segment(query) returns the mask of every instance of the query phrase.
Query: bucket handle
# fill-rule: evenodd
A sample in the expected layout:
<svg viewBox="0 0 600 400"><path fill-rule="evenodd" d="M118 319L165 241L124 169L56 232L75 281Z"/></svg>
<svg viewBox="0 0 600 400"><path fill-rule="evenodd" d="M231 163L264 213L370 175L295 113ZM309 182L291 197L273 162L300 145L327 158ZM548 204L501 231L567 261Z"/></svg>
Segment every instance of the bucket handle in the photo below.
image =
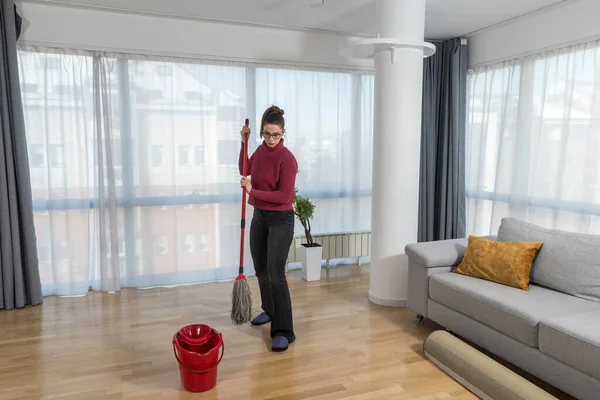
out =
<svg viewBox="0 0 600 400"><path fill-rule="evenodd" d="M194 370L188 367L180 360L177 354L175 346L175 340L172 341L173 347L174 355L176 359L180 365L184 365L185 368L194 373L204 373L208 372L213 369L219 365L224 355L224 342L222 338L222 334L218 334L221 336L221 355L219 359L215 365L207 369L203 370Z"/></svg>

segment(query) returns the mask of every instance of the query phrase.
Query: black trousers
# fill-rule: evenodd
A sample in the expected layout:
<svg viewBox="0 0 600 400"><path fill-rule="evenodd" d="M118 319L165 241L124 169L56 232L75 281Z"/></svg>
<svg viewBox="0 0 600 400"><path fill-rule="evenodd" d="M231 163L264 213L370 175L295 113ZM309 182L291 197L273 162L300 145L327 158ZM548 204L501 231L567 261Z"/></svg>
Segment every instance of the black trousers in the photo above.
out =
<svg viewBox="0 0 600 400"><path fill-rule="evenodd" d="M255 209L250 230L250 248L259 285L263 311L271 317L271 337L284 336L291 340L295 339L293 327L292 305L285 270L288 253L293 239L295 218L292 210L286 211L267 211Z"/></svg>

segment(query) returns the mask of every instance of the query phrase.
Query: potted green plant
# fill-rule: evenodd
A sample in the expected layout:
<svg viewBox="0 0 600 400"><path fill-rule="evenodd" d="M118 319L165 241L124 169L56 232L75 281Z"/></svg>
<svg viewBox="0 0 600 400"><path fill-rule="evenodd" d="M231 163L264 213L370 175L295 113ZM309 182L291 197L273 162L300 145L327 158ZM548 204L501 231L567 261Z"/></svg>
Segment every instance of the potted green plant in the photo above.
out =
<svg viewBox="0 0 600 400"><path fill-rule="evenodd" d="M298 188L295 189L293 204L294 214L303 226L305 233L306 242L302 244L300 257L303 274L303 278L307 281L311 281L320 280L321 274L322 250L322 246L314 241L311 232L311 227L310 222L314 215L315 206L308 197L303 197L298 194Z"/></svg>

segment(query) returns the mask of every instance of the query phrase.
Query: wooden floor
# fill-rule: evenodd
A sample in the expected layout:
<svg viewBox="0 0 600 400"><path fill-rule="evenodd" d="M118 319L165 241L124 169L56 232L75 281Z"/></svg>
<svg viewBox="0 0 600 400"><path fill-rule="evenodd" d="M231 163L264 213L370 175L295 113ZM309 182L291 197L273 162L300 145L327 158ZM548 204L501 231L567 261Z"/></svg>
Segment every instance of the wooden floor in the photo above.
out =
<svg viewBox="0 0 600 400"><path fill-rule="evenodd" d="M78 298L46 298L43 305L20 310L0 311L0 399L73 399L82 400L105 399L320 399L378 400L383 399L477 399L473 395L425 359L422 353L422 341L436 326L429 323L419 329L414 323L414 314L408 310L375 306L368 301L368 267L344 266L324 271L323 281L307 283L300 279L298 270L290 272L289 277L294 308L297 340L286 353L271 353L268 327L232 326L229 319L232 283L219 283L173 288L140 290L128 289L116 294L94 293ZM206 323L222 332L225 340L225 356L219 368L219 381L216 388L203 394L186 393L181 387L178 367L172 351L172 336L179 328L190 323ZM256 279L250 279L256 309L259 305Z"/></svg>

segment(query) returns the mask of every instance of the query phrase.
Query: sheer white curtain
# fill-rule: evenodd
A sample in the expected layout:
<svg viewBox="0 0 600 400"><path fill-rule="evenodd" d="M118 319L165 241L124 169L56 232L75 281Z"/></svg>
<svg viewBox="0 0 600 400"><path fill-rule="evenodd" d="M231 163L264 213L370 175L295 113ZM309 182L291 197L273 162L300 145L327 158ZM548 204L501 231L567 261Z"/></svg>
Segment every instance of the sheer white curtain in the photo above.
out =
<svg viewBox="0 0 600 400"><path fill-rule="evenodd" d="M288 124L286 143L299 160L298 188L318 204L313 229L315 233L366 230L370 225L370 173L371 157L372 77L349 73L258 68L228 64L209 65L191 61L24 47L20 49L20 73L31 165L36 230L44 295L83 295L89 290L117 291L122 287L149 287L234 279L238 271L241 192L237 164L240 145L239 130L246 116L253 120L253 133L264 109L274 103L285 109ZM247 274L254 274L250 255L246 252Z"/></svg>
<svg viewBox="0 0 600 400"><path fill-rule="evenodd" d="M600 233L600 42L593 42L470 71L469 78L469 121L467 131L467 232L478 235L496 233L502 217L512 216L548 227L586 233Z"/></svg>
<svg viewBox="0 0 600 400"><path fill-rule="evenodd" d="M256 70L257 101L256 106L258 123L263 110L274 104L284 109L286 121L285 143L293 152L299 163L299 171L296 184L301 195L310 197L316 205L314 222L310 223L314 232L319 233L370 231L372 128L372 99L369 94L373 92L373 77L343 73L288 70L260 68ZM296 228L297 234L303 234L302 226L298 223Z"/></svg>
<svg viewBox="0 0 600 400"><path fill-rule="evenodd" d="M27 135L39 263L44 293L78 294L86 292L90 287L111 292L120 288L118 249L119 223L123 214L117 207L118 192L115 183L115 172L120 164L120 153L114 151L118 146L118 130L113 131L112 100L115 84L115 60L94 58L90 54L81 52L56 52L20 51L20 73Z"/></svg>

